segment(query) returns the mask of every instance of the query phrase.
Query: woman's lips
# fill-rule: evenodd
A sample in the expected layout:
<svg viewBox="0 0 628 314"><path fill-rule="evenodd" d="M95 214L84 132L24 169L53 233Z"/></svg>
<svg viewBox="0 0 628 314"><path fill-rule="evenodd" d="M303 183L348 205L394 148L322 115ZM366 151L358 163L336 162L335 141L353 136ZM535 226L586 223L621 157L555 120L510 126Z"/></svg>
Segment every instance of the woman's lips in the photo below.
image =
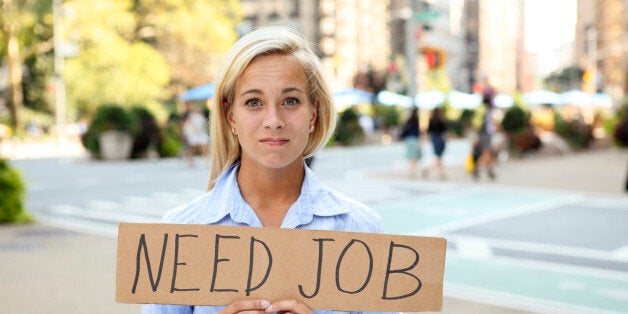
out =
<svg viewBox="0 0 628 314"><path fill-rule="evenodd" d="M290 140L283 138L263 138L265 139L261 139L260 142L272 146L280 146L285 144Z"/></svg>

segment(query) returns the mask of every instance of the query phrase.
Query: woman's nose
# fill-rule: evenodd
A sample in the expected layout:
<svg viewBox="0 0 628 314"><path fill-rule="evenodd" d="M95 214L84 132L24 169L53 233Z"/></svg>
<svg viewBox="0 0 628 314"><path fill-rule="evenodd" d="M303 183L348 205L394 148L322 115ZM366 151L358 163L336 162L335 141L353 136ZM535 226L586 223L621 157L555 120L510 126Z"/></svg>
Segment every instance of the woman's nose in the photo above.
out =
<svg viewBox="0 0 628 314"><path fill-rule="evenodd" d="M285 124L283 120L280 112L280 108L277 106L268 106L267 109L264 127L271 129L279 129L285 126Z"/></svg>

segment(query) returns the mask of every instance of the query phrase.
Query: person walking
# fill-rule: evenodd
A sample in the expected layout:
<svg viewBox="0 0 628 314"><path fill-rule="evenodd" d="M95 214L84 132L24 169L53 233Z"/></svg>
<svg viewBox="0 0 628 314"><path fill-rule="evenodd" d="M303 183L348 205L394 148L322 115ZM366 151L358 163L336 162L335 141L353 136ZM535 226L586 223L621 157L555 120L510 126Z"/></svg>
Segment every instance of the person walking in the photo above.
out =
<svg viewBox="0 0 628 314"><path fill-rule="evenodd" d="M488 78L482 78L482 97L485 110L480 128L478 132L478 140L475 144L479 146L477 148L480 152L476 165L471 173L474 179L479 179L479 174L480 168L484 168L489 178L493 180L496 178L494 167L495 160L494 155L495 153L492 146L492 140L493 136L496 131L496 126L493 118L494 100L495 91L489 83Z"/></svg>
<svg viewBox="0 0 628 314"><path fill-rule="evenodd" d="M189 109L185 114L183 118L183 124L182 129L187 148L185 155L186 160L189 167L194 167L194 157L197 152L201 154L202 157L207 157L207 150L209 139L207 128L207 119L198 106L194 104L189 104Z"/></svg>
<svg viewBox="0 0 628 314"><path fill-rule="evenodd" d="M289 28L277 26L260 27L240 38L228 52L217 78L211 121L211 167L207 192L189 203L166 213L162 220L166 223L220 225L258 227L274 227L316 230L333 230L355 232L384 233L384 228L380 215L368 206L330 189L318 181L314 173L305 164L305 159L324 147L334 131L336 124L336 113L331 92L323 73L322 64L304 37ZM202 306L153 304L143 305L143 314L167 313L172 314L211 313L232 314L241 312L311 314L315 312L298 300L273 300L257 299L236 301L228 306ZM317 311L317 313L331 313L331 311Z"/></svg>
<svg viewBox="0 0 628 314"><path fill-rule="evenodd" d="M404 124L400 135L400 139L403 140L405 147L405 156L408 161L408 166L409 176L412 178L416 177L418 169L420 166L420 161L422 157L422 153L420 145L420 131L418 111L418 107L414 106L411 110L409 117Z"/></svg>
<svg viewBox="0 0 628 314"><path fill-rule="evenodd" d="M434 163L432 167L437 170L440 178L445 180L446 174L445 169L442 161L442 157L446 146L446 133L448 129L445 119L442 112L442 108L437 107L432 110L429 121L427 132L430 136L434 155L435 155ZM429 176L429 168L426 168L422 171L425 177Z"/></svg>

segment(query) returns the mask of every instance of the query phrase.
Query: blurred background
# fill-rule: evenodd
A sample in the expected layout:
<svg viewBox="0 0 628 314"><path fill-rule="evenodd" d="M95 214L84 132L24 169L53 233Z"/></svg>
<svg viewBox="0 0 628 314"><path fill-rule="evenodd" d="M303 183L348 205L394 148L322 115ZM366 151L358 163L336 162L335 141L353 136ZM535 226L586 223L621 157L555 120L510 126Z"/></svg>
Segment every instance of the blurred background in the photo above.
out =
<svg viewBox="0 0 628 314"><path fill-rule="evenodd" d="M114 303L115 240L118 222L157 222L166 210L190 201L204 191L207 178L207 149L186 144L185 126L193 112L211 115L215 78L224 54L239 37L261 25L282 24L297 27L316 49L330 83L339 116L337 131L325 148L309 163L324 183L371 206L381 214L389 233L447 237L449 243L445 281L445 313L628 313L628 96L628 0L58 0L3 0L0 6L0 251L1 313L137 313L140 307ZM474 173L474 147L490 102L496 129L491 145L496 164L494 176ZM417 173L410 173L400 134L412 108L418 106L423 155ZM440 162L446 172L434 173L436 161L427 132L431 113L439 109L447 126L445 151Z"/></svg>

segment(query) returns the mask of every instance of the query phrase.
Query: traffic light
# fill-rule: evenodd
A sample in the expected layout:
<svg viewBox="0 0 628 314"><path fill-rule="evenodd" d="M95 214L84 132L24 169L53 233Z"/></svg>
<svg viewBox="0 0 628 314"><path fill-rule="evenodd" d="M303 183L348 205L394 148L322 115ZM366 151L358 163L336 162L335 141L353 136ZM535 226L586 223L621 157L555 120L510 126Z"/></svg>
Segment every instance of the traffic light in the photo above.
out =
<svg viewBox="0 0 628 314"><path fill-rule="evenodd" d="M595 85L593 75L590 71L585 71L582 76L582 82L583 82L582 86L582 90L585 92L591 92L589 93L595 92Z"/></svg>
<svg viewBox="0 0 628 314"><path fill-rule="evenodd" d="M434 69L439 68L443 66L445 62L446 55L444 51L440 49L434 48L423 48L422 51L429 69Z"/></svg>

